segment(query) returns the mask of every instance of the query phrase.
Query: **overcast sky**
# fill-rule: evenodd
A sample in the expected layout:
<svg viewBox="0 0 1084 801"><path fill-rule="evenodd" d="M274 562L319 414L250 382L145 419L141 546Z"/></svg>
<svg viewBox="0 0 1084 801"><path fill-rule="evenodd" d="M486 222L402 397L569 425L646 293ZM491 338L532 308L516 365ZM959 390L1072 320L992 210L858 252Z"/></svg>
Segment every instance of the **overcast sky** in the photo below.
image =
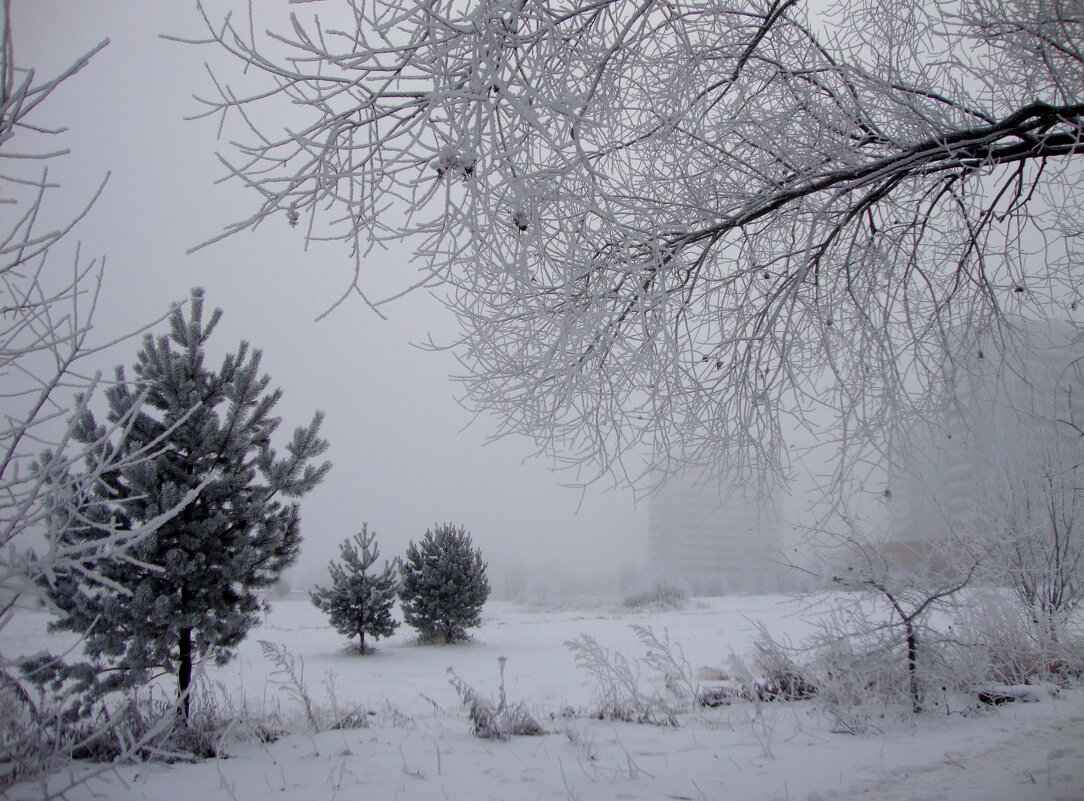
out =
<svg viewBox="0 0 1084 801"><path fill-rule="evenodd" d="M106 192L77 232L85 252L107 256L106 284L95 326L100 342L164 314L171 302L184 299L193 285L206 287L209 305L222 307L226 315L210 347L215 361L242 338L264 351L264 367L286 394L279 407L284 435L322 409L334 468L324 484L302 502L304 543L300 564L289 574L299 584L322 579L327 559L365 521L377 531L383 555L394 556L436 521L465 524L489 561L495 584L533 572L563 572L570 577L609 577L646 559L646 506L635 507L631 492L595 485L584 494L560 485L570 477L549 472L528 441L508 438L486 446L491 420L475 421L455 401L458 388L448 377L457 368L450 354L425 353L410 344L454 331L449 315L432 299L417 294L389 308L386 322L354 300L318 323L314 320L342 292L352 267L340 245L305 248L300 230L290 228L284 219L190 255L185 252L250 210L251 199L236 186L214 184L223 172L216 158L216 124L182 119L200 110L192 94L210 94L210 80L203 64L214 52L159 39L159 34L199 35L201 26L192 2L125 0L14 0L14 37L18 62L49 77L106 37L112 43L54 97L35 121L67 126L62 145L72 150L49 174L64 185L63 202L74 208L110 173ZM409 283L411 269L405 248L368 257L366 266L379 286ZM138 342L130 341L113 349L99 365L131 364ZM257 13L286 3L257 2Z"/></svg>

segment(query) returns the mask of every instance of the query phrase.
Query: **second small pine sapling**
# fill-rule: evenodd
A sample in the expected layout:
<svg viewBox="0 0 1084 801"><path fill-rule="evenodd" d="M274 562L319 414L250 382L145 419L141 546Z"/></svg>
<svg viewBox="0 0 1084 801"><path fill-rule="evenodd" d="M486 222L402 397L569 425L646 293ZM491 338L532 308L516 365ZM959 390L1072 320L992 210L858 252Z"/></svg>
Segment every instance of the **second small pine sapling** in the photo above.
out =
<svg viewBox="0 0 1084 801"><path fill-rule="evenodd" d="M328 565L333 584L328 588L317 586L310 596L314 605L326 612L333 627L346 637L359 636L359 652L365 653L365 635L369 634L374 639L391 636L399 624L392 618L391 611L399 584L396 564L387 562L379 573L372 570L379 556L379 550L375 542L375 532L368 532L366 523L354 538L343 541L340 546L341 564L333 560Z"/></svg>
<svg viewBox="0 0 1084 801"><path fill-rule="evenodd" d="M418 631L423 641L442 641L449 643L469 638L465 629L480 626L481 610L490 593L490 587L486 575L486 565L479 550L473 547L470 535L463 527L445 524L427 531L420 543L410 542L401 569L402 581L399 593L404 621Z"/></svg>

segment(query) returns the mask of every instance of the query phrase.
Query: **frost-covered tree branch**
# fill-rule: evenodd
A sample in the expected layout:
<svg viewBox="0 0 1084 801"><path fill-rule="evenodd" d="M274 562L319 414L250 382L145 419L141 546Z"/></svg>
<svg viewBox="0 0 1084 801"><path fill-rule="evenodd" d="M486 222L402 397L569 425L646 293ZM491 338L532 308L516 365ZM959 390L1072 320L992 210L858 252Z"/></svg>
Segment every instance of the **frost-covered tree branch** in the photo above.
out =
<svg viewBox="0 0 1084 801"><path fill-rule="evenodd" d="M366 249L406 241L423 265L414 285L436 287L462 324L456 348L467 402L502 419L502 431L533 435L540 449L593 477L609 471L629 481L692 465L738 476L786 471L790 433L804 426L840 453L838 478L888 451L894 435L954 397L954 374L969 368L982 334L1017 317L1072 316L1079 300L1084 92L1084 22L1073 0L979 0L967 3L847 0L817 12L797 0L602 1L480 0L471 3L344 0L283 21L205 15L209 43L233 55L246 71L235 79L217 74L204 114L247 129L221 155L228 177L252 189L253 212L227 226L221 237L272 220L299 226L307 239L341 239L355 260L354 290L363 294Z"/></svg>
<svg viewBox="0 0 1084 801"><path fill-rule="evenodd" d="M98 569L103 559L115 556L171 518L199 492L189 492L177 505L141 526L125 528L110 520L87 514L88 490L117 470L129 468L153 455L158 443L134 453L108 452L90 469L83 464L87 454L101 450L110 439L122 439L136 419L139 403L84 444L73 441L88 401L101 379L86 363L109 343L93 343L90 337L103 276L104 259L86 259L71 238L74 227L85 218L106 184L93 188L75 213L65 219L54 210L64 191L50 174L50 164L68 151L49 142L65 132L39 124L37 111L62 84L74 78L108 42L101 43L53 77L44 79L17 61L10 0L0 3L0 225L0 451L0 631L20 608L44 598L44 586L60 572L76 573L108 586ZM30 706L27 728L5 724L0 751L0 786L43 767L64 748L62 728ZM15 677L15 660L0 650L0 691L24 704L29 698ZM68 535L72 530L93 531L95 536L74 544Z"/></svg>

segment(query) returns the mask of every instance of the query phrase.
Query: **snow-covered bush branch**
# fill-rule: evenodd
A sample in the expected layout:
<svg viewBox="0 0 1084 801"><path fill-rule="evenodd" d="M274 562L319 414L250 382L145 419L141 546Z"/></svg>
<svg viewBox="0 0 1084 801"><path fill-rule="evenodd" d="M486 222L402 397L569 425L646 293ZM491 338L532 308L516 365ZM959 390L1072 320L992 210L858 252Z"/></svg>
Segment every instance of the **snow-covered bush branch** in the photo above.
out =
<svg viewBox="0 0 1084 801"><path fill-rule="evenodd" d="M294 707L299 707L304 716L304 722L312 733L333 729L364 728L368 726L367 710L356 705L343 707L339 702L335 688L335 675L329 672L325 676L324 683L329 699L328 704L319 704L314 700L305 676L305 662L303 657L296 657L285 645L264 640L258 640L263 657L275 665L275 669L269 676L269 684L284 694Z"/></svg>

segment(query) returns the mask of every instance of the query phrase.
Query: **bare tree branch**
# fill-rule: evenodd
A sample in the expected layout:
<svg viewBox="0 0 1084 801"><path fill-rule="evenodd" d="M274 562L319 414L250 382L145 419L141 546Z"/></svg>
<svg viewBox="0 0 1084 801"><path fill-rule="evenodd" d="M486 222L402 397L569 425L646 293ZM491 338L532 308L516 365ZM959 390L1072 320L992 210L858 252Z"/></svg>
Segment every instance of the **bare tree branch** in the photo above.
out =
<svg viewBox="0 0 1084 801"><path fill-rule="evenodd" d="M847 0L815 14L796 1L547 2L543 0L481 0L470 4L343 0L323 19L298 12L265 37L204 13L208 43L235 57L245 73L217 75L204 112L243 129L221 154L227 177L253 190L255 209L209 242L276 218L301 228L306 239L340 239L355 260L354 289L364 289L363 256L372 245L411 247L422 273L407 284L434 288L458 317L462 334L455 343L467 405L497 414L503 432L522 432L582 482L609 473L633 483L650 483L661 472L694 466L738 478L787 474L796 429L837 453L836 485L891 458L893 438L956 398L954 375L967 370L982 336L1014 319L1072 315L1080 298L1081 158L1084 153L1084 23L1074 0L978 0L964 4Z"/></svg>

